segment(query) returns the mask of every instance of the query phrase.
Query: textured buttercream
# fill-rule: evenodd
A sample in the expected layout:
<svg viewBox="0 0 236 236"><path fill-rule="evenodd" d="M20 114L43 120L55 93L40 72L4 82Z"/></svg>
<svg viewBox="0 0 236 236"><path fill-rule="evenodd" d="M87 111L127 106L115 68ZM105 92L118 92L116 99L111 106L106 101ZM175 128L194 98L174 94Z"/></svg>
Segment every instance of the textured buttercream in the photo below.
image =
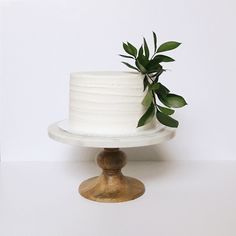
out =
<svg viewBox="0 0 236 236"><path fill-rule="evenodd" d="M138 121L145 111L145 109L141 103L146 93L147 92L143 92L143 75L139 73L127 72L79 72L77 73L72 73L70 79L70 98L69 121L70 128L76 132L85 134L110 135L114 136L121 135L130 135L135 134L140 131L153 129L159 124L154 120L145 126L137 128Z"/></svg>

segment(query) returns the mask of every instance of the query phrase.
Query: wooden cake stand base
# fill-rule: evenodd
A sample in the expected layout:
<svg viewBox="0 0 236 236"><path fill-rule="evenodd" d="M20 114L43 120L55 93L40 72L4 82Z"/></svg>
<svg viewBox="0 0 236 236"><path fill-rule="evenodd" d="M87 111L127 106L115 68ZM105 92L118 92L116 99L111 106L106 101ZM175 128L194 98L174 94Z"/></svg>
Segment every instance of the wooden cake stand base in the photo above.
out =
<svg viewBox="0 0 236 236"><path fill-rule="evenodd" d="M103 172L100 176L91 178L82 182L79 188L80 194L84 197L91 200L101 202L120 202L132 200L139 197L144 193L145 189L144 184L140 181L134 178L124 176L121 172L121 168L125 166L126 162L126 154L118 148L104 148L104 150L98 154L97 161L98 165L102 168Z"/></svg>
<svg viewBox="0 0 236 236"><path fill-rule="evenodd" d="M98 154L97 161L98 165L103 169L101 176L91 178L81 183L79 191L82 196L88 199L99 202L120 202L132 200L137 198L143 194L145 190L144 185L142 182L134 178L124 176L121 172L122 167L124 167L126 163L126 154L119 149L120 148L147 146L161 143L174 137L175 131L172 129L162 126L151 132L143 132L136 136L126 136L116 137L75 134L68 129L68 120L57 122L49 126L48 131L49 136L53 139L60 142L72 145L87 147L104 148L104 150Z"/></svg>

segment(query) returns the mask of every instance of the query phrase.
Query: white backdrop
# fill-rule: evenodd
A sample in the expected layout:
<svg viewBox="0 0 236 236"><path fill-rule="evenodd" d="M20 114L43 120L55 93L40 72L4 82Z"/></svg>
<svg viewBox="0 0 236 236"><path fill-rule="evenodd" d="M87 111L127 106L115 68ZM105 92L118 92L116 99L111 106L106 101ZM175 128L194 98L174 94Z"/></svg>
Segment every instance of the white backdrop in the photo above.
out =
<svg viewBox="0 0 236 236"><path fill-rule="evenodd" d="M178 110L175 117L181 122L174 139L164 145L142 148L128 149L129 159L150 160L162 159L166 160L223 159L236 160L235 129L234 123L236 119L235 103L236 99L235 91L236 35L235 28L236 16L235 11L236 5L234 0L171 0L119 0L115 1L107 0L63 0L43 0L37 1L18 0L1 2L1 52L2 60L1 95L2 101L1 112L1 141L2 161L41 161L86 160L92 157L97 150L84 148L75 148L51 141L47 135L47 128L49 124L67 117L68 113L68 98L69 73L73 71L90 70L126 70L117 54L122 52L121 42L127 40L136 44L141 42L144 35L151 42L151 32L156 31L159 36L159 41L175 40L184 43L176 51L170 54L176 59L176 63L165 65L171 70L161 79L176 93L182 94L190 105Z"/></svg>

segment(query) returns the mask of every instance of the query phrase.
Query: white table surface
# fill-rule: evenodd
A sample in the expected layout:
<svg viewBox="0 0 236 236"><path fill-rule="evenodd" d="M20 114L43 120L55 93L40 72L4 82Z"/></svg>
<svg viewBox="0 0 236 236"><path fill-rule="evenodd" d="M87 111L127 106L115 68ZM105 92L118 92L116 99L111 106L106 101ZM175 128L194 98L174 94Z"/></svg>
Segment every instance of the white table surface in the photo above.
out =
<svg viewBox="0 0 236 236"><path fill-rule="evenodd" d="M113 204L107 203L98 203L84 199L77 193L77 187L82 180L100 173L99 169L94 162L65 163L25 162L2 163L0 178L0 236L110 236L158 236L236 236L236 162L226 161L198 161L148 162L140 161L128 163L123 172L138 178L146 184L146 193L141 197L133 201Z"/></svg>

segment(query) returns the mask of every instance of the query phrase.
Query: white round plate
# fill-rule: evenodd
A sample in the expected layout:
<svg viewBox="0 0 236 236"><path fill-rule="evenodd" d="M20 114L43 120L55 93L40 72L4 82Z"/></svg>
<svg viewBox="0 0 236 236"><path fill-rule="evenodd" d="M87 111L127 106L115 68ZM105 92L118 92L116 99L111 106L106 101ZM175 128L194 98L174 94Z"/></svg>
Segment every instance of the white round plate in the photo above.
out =
<svg viewBox="0 0 236 236"><path fill-rule="evenodd" d="M147 146L161 143L170 139L174 137L175 133L175 129L164 126L160 128L154 130L153 129L151 133L143 132L138 135L122 136L116 136L114 137L108 136L81 134L74 133L69 130L64 129L61 127L62 121L59 121L49 126L48 131L49 136L53 139L60 142L73 145L98 148L96 147L105 148L115 148L130 147Z"/></svg>
<svg viewBox="0 0 236 236"><path fill-rule="evenodd" d="M57 123L58 127L67 132L73 134L86 136L93 137L93 136L98 137L119 137L117 138L126 137L131 137L141 136L149 134L152 134L157 132L163 128L164 127L162 124L157 127L158 128L153 129L140 131L135 133L128 134L124 134L120 135L119 134L111 135L107 134L105 135L100 134L96 134L85 132L78 131L74 129L71 129L70 125L69 124L69 119L60 121Z"/></svg>

